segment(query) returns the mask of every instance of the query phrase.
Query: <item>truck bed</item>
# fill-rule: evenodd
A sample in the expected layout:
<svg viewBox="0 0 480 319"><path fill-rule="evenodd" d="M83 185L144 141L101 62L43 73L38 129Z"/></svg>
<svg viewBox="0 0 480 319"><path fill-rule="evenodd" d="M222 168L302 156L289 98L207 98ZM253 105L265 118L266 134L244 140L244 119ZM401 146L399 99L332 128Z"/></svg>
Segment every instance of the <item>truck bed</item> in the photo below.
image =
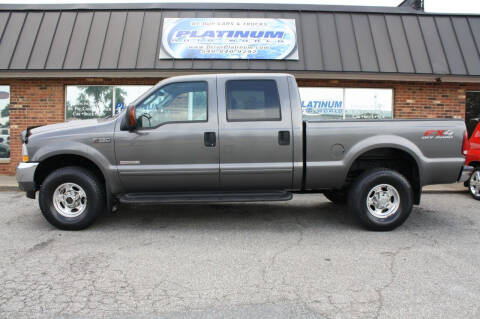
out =
<svg viewBox="0 0 480 319"><path fill-rule="evenodd" d="M400 160L404 159L400 154L404 154L406 158L410 157L418 166L419 181L422 186L432 184L448 183L457 179L460 173L465 160L461 149L465 128L463 120L450 119L427 120L353 120L331 121L304 121L304 135L305 189L341 188L344 183L356 160L361 160L362 156L382 158L394 154Z"/></svg>

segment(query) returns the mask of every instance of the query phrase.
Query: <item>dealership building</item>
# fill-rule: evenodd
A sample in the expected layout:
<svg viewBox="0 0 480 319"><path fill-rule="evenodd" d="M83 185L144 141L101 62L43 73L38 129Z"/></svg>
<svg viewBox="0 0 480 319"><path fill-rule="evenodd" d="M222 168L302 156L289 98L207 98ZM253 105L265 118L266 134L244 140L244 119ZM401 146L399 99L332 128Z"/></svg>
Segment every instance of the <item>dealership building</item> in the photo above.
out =
<svg viewBox="0 0 480 319"><path fill-rule="evenodd" d="M21 159L20 133L28 127L86 118L102 118L119 112L140 94L162 79L175 75L236 72L278 72L294 74L299 85L305 119L340 120L406 118L464 118L469 128L480 119L480 15L430 14L422 10L421 1L406 1L398 7L327 6L315 5L231 4L210 3L206 4L77 4L55 5L0 5L0 174L14 174L16 165Z"/></svg>

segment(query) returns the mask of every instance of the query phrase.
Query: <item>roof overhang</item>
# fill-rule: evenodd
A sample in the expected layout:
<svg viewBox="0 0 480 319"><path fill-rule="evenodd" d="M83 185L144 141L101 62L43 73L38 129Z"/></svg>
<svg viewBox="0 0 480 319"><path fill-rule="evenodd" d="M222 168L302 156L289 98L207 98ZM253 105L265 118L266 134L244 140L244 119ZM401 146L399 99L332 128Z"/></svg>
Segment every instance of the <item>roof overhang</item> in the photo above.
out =
<svg viewBox="0 0 480 319"><path fill-rule="evenodd" d="M27 72L0 72L0 77L4 80L8 79L55 78L117 78L163 78L181 75L206 74L211 74L232 73L232 70L196 70L192 71L184 70L140 71L136 70L134 71L51 71ZM437 82L462 83L480 83L480 76L460 76L444 75L446 76L432 75L404 74L394 73L383 74L373 73L335 72L311 72L299 71L277 70L279 71L269 70L268 73L288 73L293 75L298 79L318 79L341 80L389 81ZM259 70L242 70L241 73L259 73ZM239 70L234 71L239 72Z"/></svg>
<svg viewBox="0 0 480 319"><path fill-rule="evenodd" d="M178 3L122 4L109 4L0 5L0 76L21 77L78 77L90 74L94 77L146 77L156 77L160 74L211 73L224 72L228 70L256 72L284 71L294 73L306 78L319 77L323 78L370 79L437 81L446 78L461 82L477 80L480 75L480 15L448 15L425 13L408 8L385 7L272 4ZM180 18L267 19L295 19L295 46L298 56L291 59L218 59L212 60L192 59L165 54L164 20L175 17Z"/></svg>

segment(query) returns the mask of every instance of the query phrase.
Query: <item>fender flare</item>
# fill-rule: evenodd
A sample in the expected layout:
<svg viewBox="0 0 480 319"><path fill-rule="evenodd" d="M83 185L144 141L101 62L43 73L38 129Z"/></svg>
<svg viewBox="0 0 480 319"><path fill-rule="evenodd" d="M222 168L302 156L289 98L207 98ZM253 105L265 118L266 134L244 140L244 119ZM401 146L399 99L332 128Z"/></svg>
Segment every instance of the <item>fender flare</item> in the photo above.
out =
<svg viewBox="0 0 480 319"><path fill-rule="evenodd" d="M354 162L360 157L369 151L384 148L396 149L404 152L408 154L414 159L417 164L420 182L420 186L423 178L421 172L426 159L421 150L414 143L403 137L392 135L376 135L362 140L350 148L345 155L344 162L346 169L344 179L345 180Z"/></svg>
<svg viewBox="0 0 480 319"><path fill-rule="evenodd" d="M114 187L121 184L116 173L116 167L112 165L104 155L93 147L74 141L70 142L67 147L62 141L47 144L36 151L32 159L31 160L35 162L41 162L55 156L68 155L80 156L89 160L95 164L101 172L109 189L113 192L117 192L118 187Z"/></svg>

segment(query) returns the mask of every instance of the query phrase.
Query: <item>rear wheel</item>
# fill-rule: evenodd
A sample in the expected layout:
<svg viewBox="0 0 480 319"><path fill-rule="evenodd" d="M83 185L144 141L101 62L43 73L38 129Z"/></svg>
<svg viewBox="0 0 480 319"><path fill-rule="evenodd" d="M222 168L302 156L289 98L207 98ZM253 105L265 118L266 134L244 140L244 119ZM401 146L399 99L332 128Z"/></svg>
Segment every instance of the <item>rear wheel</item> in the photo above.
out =
<svg viewBox="0 0 480 319"><path fill-rule="evenodd" d="M477 167L474 171L470 178L468 182L468 186L470 193L474 199L479 200L480 200L480 168Z"/></svg>
<svg viewBox="0 0 480 319"><path fill-rule="evenodd" d="M79 230L90 226L105 208L105 191L102 183L98 177L89 170L79 167L64 167L54 171L43 181L39 194L39 204L43 215L50 223L58 228L68 230Z"/></svg>
<svg viewBox="0 0 480 319"><path fill-rule="evenodd" d="M380 168L366 171L356 178L350 189L348 201L349 211L353 213L364 227L370 230L385 231L394 229L404 223L412 211L413 205L413 193L410 185L408 181L404 176L397 172L389 169Z"/></svg>

